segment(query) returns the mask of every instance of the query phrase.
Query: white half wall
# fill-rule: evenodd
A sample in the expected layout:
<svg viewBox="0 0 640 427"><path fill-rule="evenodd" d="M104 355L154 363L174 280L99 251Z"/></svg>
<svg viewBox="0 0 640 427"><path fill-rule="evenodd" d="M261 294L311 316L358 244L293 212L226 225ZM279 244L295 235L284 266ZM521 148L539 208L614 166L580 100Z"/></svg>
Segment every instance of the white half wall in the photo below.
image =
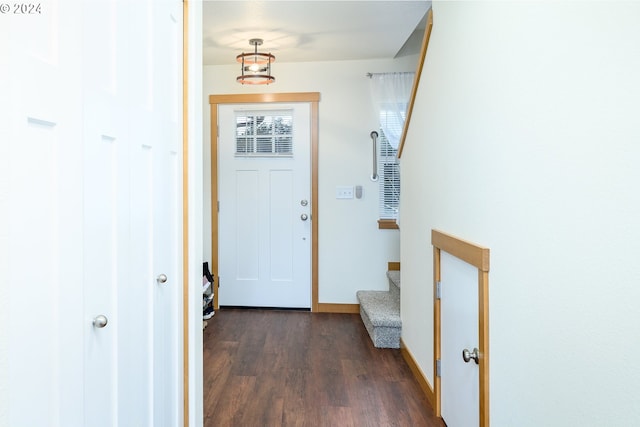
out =
<svg viewBox="0 0 640 427"><path fill-rule="evenodd" d="M367 72L415 71L417 58L413 56L394 60L347 61L312 63L275 63L272 68L277 82L268 86L244 86L236 83L235 78L240 70L238 66L204 66L204 93L205 113L204 134L205 148L203 154L205 182L204 187L205 210L204 215L204 246L205 260L211 260L210 145L210 121L208 95L223 94L277 92L319 92L319 235L319 303L357 304L355 293L361 289L387 289L386 277L387 261L399 261L399 230L378 230L378 184L371 181L372 142L369 133L378 127L376 116L371 106ZM364 195L362 199L336 200L335 187L343 185L363 185Z"/></svg>
<svg viewBox="0 0 640 427"><path fill-rule="evenodd" d="M490 248L490 411L492 427L640 425L640 407L637 389L640 379L637 356L640 352L640 264L637 259L640 253L640 167L640 81L640 2L435 2L433 31L402 161L401 259L403 272L402 295L403 339L433 385L433 325L431 229L439 229Z"/></svg>

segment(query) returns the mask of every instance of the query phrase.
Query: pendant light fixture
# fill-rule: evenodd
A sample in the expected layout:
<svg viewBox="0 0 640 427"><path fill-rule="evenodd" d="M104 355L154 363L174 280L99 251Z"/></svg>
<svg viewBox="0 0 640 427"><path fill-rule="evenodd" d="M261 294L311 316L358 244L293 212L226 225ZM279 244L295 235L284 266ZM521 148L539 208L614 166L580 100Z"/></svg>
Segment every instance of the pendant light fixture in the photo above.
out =
<svg viewBox="0 0 640 427"><path fill-rule="evenodd" d="M262 45L263 39L254 38L249 40L249 44L254 46L254 53L242 53L236 57L237 62L241 63L241 75L236 78L237 82L244 84L251 84L255 85L264 84L269 84L275 82L275 77L271 75L271 65L275 60L275 56L269 53L258 52L258 46Z"/></svg>

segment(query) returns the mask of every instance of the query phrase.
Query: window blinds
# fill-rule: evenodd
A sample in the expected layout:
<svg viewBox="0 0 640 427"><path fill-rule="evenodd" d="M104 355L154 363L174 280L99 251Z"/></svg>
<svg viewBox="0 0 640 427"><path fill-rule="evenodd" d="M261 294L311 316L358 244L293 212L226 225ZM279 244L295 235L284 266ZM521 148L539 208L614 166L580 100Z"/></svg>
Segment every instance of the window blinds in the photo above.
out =
<svg viewBox="0 0 640 427"><path fill-rule="evenodd" d="M266 111L236 111L236 157L279 156L291 157L293 153L293 110L282 110Z"/></svg>
<svg viewBox="0 0 640 427"><path fill-rule="evenodd" d="M397 219L400 199L400 166L397 159L397 149L391 145L383 129L391 129L401 135L405 117L398 117L396 113L390 114L386 109L381 109L380 114L380 121L381 125L379 143L378 163L379 185L379 215L380 219Z"/></svg>

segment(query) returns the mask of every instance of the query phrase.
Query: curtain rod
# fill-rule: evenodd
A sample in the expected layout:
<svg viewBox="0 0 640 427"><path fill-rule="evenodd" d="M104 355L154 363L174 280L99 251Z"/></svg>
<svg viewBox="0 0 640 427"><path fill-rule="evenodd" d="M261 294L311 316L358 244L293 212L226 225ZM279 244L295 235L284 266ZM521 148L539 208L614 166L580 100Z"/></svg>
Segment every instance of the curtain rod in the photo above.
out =
<svg viewBox="0 0 640 427"><path fill-rule="evenodd" d="M367 74L366 72L366 77L370 78L377 75L382 75L399 74L415 74L412 72L397 72L379 73L374 73L368 72Z"/></svg>

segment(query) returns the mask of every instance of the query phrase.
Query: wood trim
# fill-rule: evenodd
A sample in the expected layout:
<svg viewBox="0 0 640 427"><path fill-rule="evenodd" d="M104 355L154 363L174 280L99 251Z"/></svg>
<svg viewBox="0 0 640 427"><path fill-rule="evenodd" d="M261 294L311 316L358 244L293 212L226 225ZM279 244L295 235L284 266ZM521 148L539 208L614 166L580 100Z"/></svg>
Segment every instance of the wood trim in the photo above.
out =
<svg viewBox="0 0 640 427"><path fill-rule="evenodd" d="M435 247L433 249L433 290L434 312L434 357L433 364L434 386L435 395L434 398L434 411L436 416L441 417L441 379L437 374L437 362L441 357L441 301L437 298L436 285L441 279L440 261L441 257L441 253L439 248Z"/></svg>
<svg viewBox="0 0 640 427"><path fill-rule="evenodd" d="M189 81L188 52L189 40L188 36L189 22L188 18L189 12L189 0L183 0L183 7L183 67L182 100L183 104L182 119L182 181L183 202L182 217L183 261L183 287L182 304L183 315L182 319L183 325L183 395L183 426L189 426L189 367L189 298L190 294L189 277L189 183L188 178L189 164L188 159L189 147L188 119L189 115L188 102Z"/></svg>
<svg viewBox="0 0 640 427"><path fill-rule="evenodd" d="M453 255L483 271L489 272L489 249L436 230L432 230L432 236L431 240L433 245Z"/></svg>
<svg viewBox="0 0 640 427"><path fill-rule="evenodd" d="M489 300L488 296L489 272L489 249L436 230L432 230L432 242L434 250L434 282L433 286L434 298L434 374L435 372L435 361L441 357L441 302L436 297L436 283L441 280L441 250L446 252L476 267L478 272L478 347L480 355L479 360L479 427L489 427L490 423L489 411L490 407L489 380ZM441 417L441 379L435 375L435 415Z"/></svg>
<svg viewBox="0 0 640 427"><path fill-rule="evenodd" d="M420 387L424 393L427 400L433 409L435 406L435 395L434 391L426 377L418 365L409 349L408 349L408 348L401 337L400 341L400 351L402 356L412 372Z"/></svg>
<svg viewBox="0 0 640 427"><path fill-rule="evenodd" d="M480 427L489 427L489 414L490 410L489 401L490 392L489 387L489 313L488 284L489 284L488 272L479 270L478 273L479 288L478 286L479 322L479 341L480 345L479 349L480 353L479 366L480 373L479 377L480 399L479 403L480 419Z"/></svg>
<svg viewBox="0 0 640 427"><path fill-rule="evenodd" d="M319 93L310 93L308 98L313 100L311 103L311 178L311 196L312 241L312 275L311 279L312 283L312 298L311 309L313 313L319 311L319 285L318 281L319 273L319 195L318 195L319 181Z"/></svg>
<svg viewBox="0 0 640 427"><path fill-rule="evenodd" d="M397 224L396 220L390 219L379 219L378 222L378 228L381 229L399 229L399 227Z"/></svg>
<svg viewBox="0 0 640 427"><path fill-rule="evenodd" d="M359 304L347 304L325 303L317 303L317 312L324 313L333 313L356 314L360 314L360 308Z"/></svg>
<svg viewBox="0 0 640 427"><path fill-rule="evenodd" d="M433 9L431 8L428 13L427 26L424 34L419 61L417 67L409 103L407 110L406 119L404 124L397 154L397 158L401 158L405 143L406 138L412 115L413 108L415 101L425 60L433 25Z"/></svg>
<svg viewBox="0 0 640 427"><path fill-rule="evenodd" d="M231 94L209 95L209 104L230 104L253 103L291 102L320 102L320 96L319 92L297 92L295 93L272 93L250 94Z"/></svg>
<svg viewBox="0 0 640 427"><path fill-rule="evenodd" d="M312 239L311 294L312 298L311 305L311 311L316 312L320 310L318 302L318 294L319 259L318 252L319 228L318 185L319 119L319 106L320 92L301 92L299 93L232 94L222 95L210 95L209 100L211 112L211 193L212 211L211 215L212 229L212 273L218 278L219 266L218 237L218 213L217 209L218 193L217 158L218 144L218 106L222 104L261 103L284 102L306 102L310 103L311 116L310 120L311 132L311 199ZM220 284L218 279L214 300L214 308L219 309L218 290Z"/></svg>
<svg viewBox="0 0 640 427"><path fill-rule="evenodd" d="M212 105L210 109L211 139L211 151L210 155L211 167L211 175L210 179L211 187L211 239L212 244L211 251L212 260L211 267L215 279L214 288L214 310L219 310L219 292L220 282L218 274L219 270L219 265L218 240L219 234L218 213L218 174L213 171L217 171L218 159L218 116L217 105Z"/></svg>
<svg viewBox="0 0 640 427"><path fill-rule="evenodd" d="M400 262L388 262L388 270L391 271L400 271Z"/></svg>

